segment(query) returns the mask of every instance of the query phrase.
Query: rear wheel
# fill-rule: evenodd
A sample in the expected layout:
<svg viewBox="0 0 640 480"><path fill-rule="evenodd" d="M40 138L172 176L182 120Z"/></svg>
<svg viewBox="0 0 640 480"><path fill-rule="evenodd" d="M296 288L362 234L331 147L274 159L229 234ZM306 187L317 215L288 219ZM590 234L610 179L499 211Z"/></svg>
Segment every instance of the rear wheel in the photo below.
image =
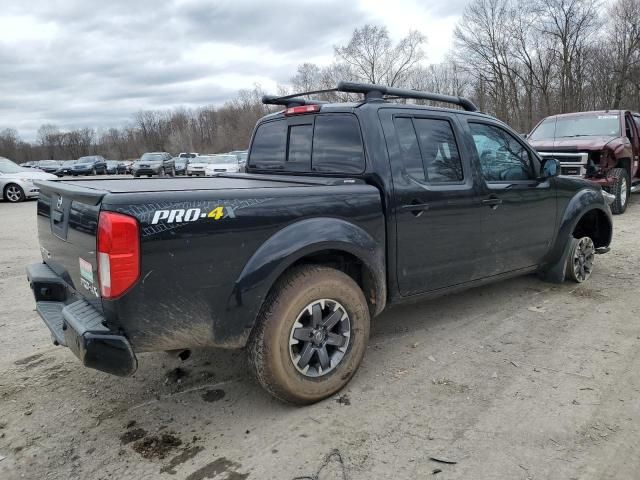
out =
<svg viewBox="0 0 640 480"><path fill-rule="evenodd" d="M281 400L297 404L310 404L323 399L337 392L347 384L361 363L369 337L369 310L362 291L352 278L338 270L319 266L303 266L292 271L280 280L265 302L248 344L249 362L258 381L268 392Z"/></svg>
<svg viewBox="0 0 640 480"><path fill-rule="evenodd" d="M578 283L581 283L589 279L593 270L595 255L595 246L591 238L586 236L578 239L572 237L571 240L573 244L567 259L566 272L566 277Z"/></svg>
<svg viewBox="0 0 640 480"><path fill-rule="evenodd" d="M3 195L4 199L12 203L17 203L25 200L26 197L23 189L19 185L11 183L5 187Z"/></svg>
<svg viewBox="0 0 640 480"><path fill-rule="evenodd" d="M622 168L615 168L609 173L612 180L611 186L609 188L610 192L615 196L615 200L611 206L612 213L617 214L621 214L625 212L627 208L630 195L630 190L631 186L629 176L626 170Z"/></svg>

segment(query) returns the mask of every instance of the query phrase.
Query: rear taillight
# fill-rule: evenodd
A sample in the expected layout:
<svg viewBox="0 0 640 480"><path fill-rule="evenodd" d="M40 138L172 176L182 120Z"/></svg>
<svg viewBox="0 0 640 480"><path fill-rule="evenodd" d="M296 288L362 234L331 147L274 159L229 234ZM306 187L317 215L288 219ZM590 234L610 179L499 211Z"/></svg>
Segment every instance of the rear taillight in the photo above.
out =
<svg viewBox="0 0 640 480"><path fill-rule="evenodd" d="M103 298L112 299L121 295L134 285L140 275L139 236L139 227L136 219L126 215L110 212L100 212L97 237L98 271L100 291Z"/></svg>
<svg viewBox="0 0 640 480"><path fill-rule="evenodd" d="M303 114L309 113L320 112L320 105L305 105L303 106L299 106L288 108L284 111L284 115L287 116Z"/></svg>

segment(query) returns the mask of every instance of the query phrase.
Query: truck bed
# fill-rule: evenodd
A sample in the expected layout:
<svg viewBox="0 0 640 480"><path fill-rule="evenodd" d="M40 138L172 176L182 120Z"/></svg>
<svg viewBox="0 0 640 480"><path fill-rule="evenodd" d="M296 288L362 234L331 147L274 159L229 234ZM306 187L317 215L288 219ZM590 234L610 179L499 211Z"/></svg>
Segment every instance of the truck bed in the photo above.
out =
<svg viewBox="0 0 640 480"><path fill-rule="evenodd" d="M320 241L326 236L326 249L339 248L335 238L343 238L346 248L368 240L365 255L375 255L379 264L384 264L385 222L379 189L360 180L327 177L248 174L224 174L216 177L188 178L111 179L103 178L39 181L38 229L43 261L68 287L67 301L81 299L102 315L111 331L124 332L135 351L167 350L198 346L238 347L244 345L250 329L243 319L254 319L267 291L260 290L278 270L277 263L291 249L312 237ZM102 212L114 212L135 218L139 226L140 271L138 280L122 297L108 300L100 296L95 239Z"/></svg>

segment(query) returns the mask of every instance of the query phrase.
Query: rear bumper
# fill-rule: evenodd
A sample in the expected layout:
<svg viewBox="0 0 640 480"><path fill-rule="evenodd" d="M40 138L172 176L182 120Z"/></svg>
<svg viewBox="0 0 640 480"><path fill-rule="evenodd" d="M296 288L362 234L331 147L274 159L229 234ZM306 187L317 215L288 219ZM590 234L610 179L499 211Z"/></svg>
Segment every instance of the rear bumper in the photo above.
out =
<svg viewBox="0 0 640 480"><path fill-rule="evenodd" d="M117 332L111 331L105 324L105 320L102 314L86 301L75 294L59 276L45 264L39 263L27 266L27 276L35 297L37 311L51 332L53 343L68 347L80 360L84 366L119 376L129 376L137 370L137 359L127 338Z"/></svg>

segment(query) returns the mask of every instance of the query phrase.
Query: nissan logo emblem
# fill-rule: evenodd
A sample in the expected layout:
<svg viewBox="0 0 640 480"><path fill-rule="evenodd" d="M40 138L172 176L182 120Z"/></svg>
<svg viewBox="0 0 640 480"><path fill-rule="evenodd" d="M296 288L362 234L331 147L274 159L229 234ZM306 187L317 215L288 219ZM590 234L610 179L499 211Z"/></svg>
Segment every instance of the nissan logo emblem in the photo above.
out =
<svg viewBox="0 0 640 480"><path fill-rule="evenodd" d="M61 196L58 196L57 203L56 205L59 210L62 206L63 200Z"/></svg>

